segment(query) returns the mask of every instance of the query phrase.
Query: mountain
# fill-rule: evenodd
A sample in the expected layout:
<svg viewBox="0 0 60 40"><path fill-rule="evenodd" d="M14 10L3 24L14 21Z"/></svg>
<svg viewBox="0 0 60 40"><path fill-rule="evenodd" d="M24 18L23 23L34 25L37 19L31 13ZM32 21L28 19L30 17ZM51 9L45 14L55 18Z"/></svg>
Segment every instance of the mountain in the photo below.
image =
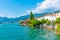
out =
<svg viewBox="0 0 60 40"><path fill-rule="evenodd" d="M6 24L7 23L17 23L21 20L24 20L29 19L30 15L26 15L24 16L13 18L1 17L0 18L0 23ZM38 13L34 14L35 19L36 18L45 14L47 13L39 14L41 13L36 14Z"/></svg>

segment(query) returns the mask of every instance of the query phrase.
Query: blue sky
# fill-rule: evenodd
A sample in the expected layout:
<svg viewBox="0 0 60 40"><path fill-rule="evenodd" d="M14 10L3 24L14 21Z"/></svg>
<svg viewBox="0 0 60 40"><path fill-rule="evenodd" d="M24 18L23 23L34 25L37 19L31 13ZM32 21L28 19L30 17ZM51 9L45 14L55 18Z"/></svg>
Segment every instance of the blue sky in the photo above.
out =
<svg viewBox="0 0 60 40"><path fill-rule="evenodd" d="M29 13L25 11L27 10L31 10L35 8L37 3L39 3L43 1L44 0L0 0L0 16L5 17L5 16L8 17L17 17L22 16L26 14L30 14Z"/></svg>
<svg viewBox="0 0 60 40"><path fill-rule="evenodd" d="M26 15L28 15L30 12L31 11L34 13L48 13L46 12L50 13L48 12L53 12L57 10L60 10L60 0L52 0L54 1L50 0L0 0L0 16L3 17L18 17Z"/></svg>

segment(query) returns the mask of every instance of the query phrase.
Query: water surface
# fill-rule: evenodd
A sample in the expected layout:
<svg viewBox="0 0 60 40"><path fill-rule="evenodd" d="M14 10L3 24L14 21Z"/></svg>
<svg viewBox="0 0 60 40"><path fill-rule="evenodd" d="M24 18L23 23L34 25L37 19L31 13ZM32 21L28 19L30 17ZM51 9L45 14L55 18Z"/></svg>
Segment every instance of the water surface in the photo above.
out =
<svg viewBox="0 0 60 40"><path fill-rule="evenodd" d="M54 31L50 30L50 31L45 29L41 29L35 28L34 29L27 26L21 26L18 24L0 24L0 40L60 40L60 35L58 35L54 34Z"/></svg>

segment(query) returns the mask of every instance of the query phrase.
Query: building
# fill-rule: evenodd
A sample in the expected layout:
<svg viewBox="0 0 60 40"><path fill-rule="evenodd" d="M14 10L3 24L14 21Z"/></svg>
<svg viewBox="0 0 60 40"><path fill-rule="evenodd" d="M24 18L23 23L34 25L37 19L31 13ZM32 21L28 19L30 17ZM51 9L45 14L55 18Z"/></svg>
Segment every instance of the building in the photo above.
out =
<svg viewBox="0 0 60 40"><path fill-rule="evenodd" d="M45 19L52 20L50 21L55 20L56 20L56 18L60 17L60 11L58 12L51 13L47 14L45 14L41 17L36 19L39 20L40 20L44 18Z"/></svg>
<svg viewBox="0 0 60 40"><path fill-rule="evenodd" d="M45 14L39 18L36 19L39 20L40 20L44 18L45 19L47 19L51 21L51 22L57 20L55 19L60 17L60 11L56 12L47 14ZM57 25L53 26L53 25L49 26L45 26L49 29L49 28L52 29L54 28L56 30L57 29Z"/></svg>

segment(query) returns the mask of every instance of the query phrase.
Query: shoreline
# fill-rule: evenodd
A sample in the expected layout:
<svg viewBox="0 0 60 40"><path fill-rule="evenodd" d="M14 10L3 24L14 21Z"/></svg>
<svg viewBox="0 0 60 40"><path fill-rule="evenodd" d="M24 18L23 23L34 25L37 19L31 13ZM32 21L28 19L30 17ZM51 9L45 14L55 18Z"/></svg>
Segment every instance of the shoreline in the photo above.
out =
<svg viewBox="0 0 60 40"><path fill-rule="evenodd" d="M60 31L58 30L56 30L55 33L56 34L60 35ZM48 30L54 30L51 28L45 28Z"/></svg>
<svg viewBox="0 0 60 40"><path fill-rule="evenodd" d="M60 31L57 31L54 33L59 34L60 34Z"/></svg>

